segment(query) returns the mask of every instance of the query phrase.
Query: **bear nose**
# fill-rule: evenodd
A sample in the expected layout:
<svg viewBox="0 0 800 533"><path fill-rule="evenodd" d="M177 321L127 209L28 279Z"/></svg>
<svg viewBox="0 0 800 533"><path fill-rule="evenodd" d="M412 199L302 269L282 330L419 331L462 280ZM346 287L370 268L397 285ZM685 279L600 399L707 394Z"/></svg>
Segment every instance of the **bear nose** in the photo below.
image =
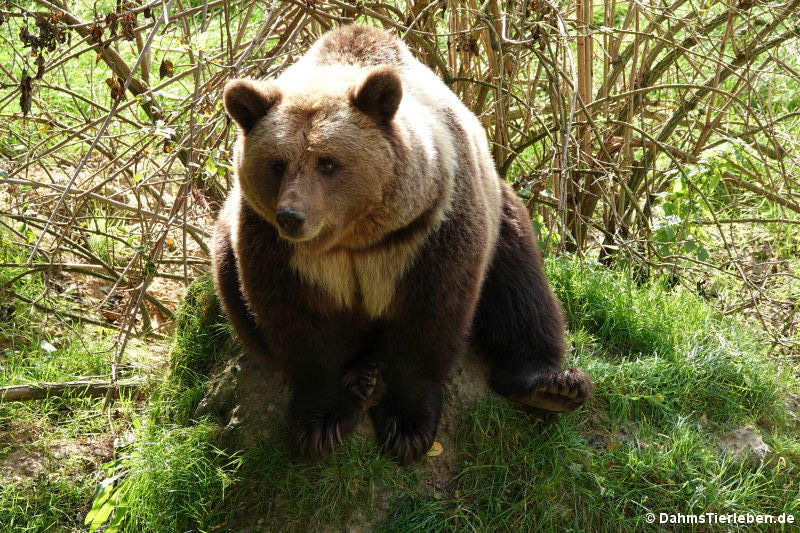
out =
<svg viewBox="0 0 800 533"><path fill-rule="evenodd" d="M277 222L281 229L288 235L293 236L298 233L304 222L305 218L304 214L294 209L279 209L276 215Z"/></svg>

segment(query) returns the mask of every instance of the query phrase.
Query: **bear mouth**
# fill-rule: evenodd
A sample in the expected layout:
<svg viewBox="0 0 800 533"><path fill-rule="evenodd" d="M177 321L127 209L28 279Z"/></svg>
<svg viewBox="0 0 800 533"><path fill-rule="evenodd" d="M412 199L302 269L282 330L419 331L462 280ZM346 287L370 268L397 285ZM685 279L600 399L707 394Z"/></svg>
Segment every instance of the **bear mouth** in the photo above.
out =
<svg viewBox="0 0 800 533"><path fill-rule="evenodd" d="M280 238L292 244L299 244L308 243L316 239L317 235L310 236L302 235L291 235L286 233L282 230L278 228L277 230Z"/></svg>
<svg viewBox="0 0 800 533"><path fill-rule="evenodd" d="M335 247L336 243L332 238L333 232L322 224L321 227L312 231L305 231L301 234L297 235L288 234L276 226L279 237L283 240L295 246L302 246L315 253L324 253Z"/></svg>

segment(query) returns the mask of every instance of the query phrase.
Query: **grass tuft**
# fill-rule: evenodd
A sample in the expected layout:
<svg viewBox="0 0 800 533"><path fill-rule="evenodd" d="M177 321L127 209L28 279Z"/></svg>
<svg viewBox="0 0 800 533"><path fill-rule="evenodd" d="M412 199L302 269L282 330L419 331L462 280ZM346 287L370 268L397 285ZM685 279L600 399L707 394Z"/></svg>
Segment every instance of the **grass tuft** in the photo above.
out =
<svg viewBox="0 0 800 533"><path fill-rule="evenodd" d="M109 482L98 490L88 521L99 515L98 522L92 526L99 526L107 520L121 531L141 533L173 531L207 530L220 522L220 504L224 499L227 490L235 480L235 473L239 466L239 459L217 449L212 443L215 428L201 423L188 427L166 426L161 427L153 425L140 429L141 436L131 445L129 452L107 466ZM111 515L101 512L106 502L113 511Z"/></svg>
<svg viewBox="0 0 800 533"><path fill-rule="evenodd" d="M224 359L225 355L231 351L232 331L223 313L214 289L213 279L210 274L204 274L195 280L190 286L176 314L176 329L173 344L170 353L170 368L168 381L154 397L154 418L162 418L170 423L186 424L193 414L205 391L205 383L212 369Z"/></svg>
<svg viewBox="0 0 800 533"><path fill-rule="evenodd" d="M183 385L192 385L198 381L207 378L210 371L220 360L221 353L220 346L230 335L230 329L225 318L214 290L213 280L210 274L203 274L191 284L176 314L176 324L175 339L170 356L170 374L172 379Z"/></svg>
<svg viewBox="0 0 800 533"><path fill-rule="evenodd" d="M230 506L239 519L255 516L267 517L263 524L266 531L276 530L301 532L331 528L347 529L354 524L373 521L373 517L391 494L407 491L416 483L417 470L401 468L377 452L372 436L357 434L350 437L329 457L318 463L305 463L292 458L285 439L276 434L274 441L244 453L242 460L241 478L250 480L233 490Z"/></svg>
<svg viewBox="0 0 800 533"><path fill-rule="evenodd" d="M766 356L758 338L735 320L722 316L708 304L683 290L667 291L657 282L639 286L622 271L611 271L598 266L565 259L556 259L547 262L549 277L559 298L563 303L575 347L573 364L586 367L597 383L594 401L607 407L610 418L617 421L643 418L667 428L678 414L703 415L719 426L739 423L766 415L782 419L780 406L783 394L776 382L789 386L791 380L787 371L781 370Z"/></svg>

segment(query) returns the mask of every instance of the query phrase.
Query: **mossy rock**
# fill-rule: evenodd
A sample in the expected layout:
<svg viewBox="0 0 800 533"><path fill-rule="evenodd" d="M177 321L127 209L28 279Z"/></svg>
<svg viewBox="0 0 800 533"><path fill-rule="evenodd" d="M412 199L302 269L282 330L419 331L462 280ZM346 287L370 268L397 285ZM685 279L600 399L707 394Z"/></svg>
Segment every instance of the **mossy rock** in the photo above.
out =
<svg viewBox="0 0 800 533"><path fill-rule="evenodd" d="M208 274L204 274L195 280L188 289L186 295L177 312L175 338L170 355L170 378L184 385L207 378L212 370L236 351L230 327L227 322L214 289L213 278Z"/></svg>

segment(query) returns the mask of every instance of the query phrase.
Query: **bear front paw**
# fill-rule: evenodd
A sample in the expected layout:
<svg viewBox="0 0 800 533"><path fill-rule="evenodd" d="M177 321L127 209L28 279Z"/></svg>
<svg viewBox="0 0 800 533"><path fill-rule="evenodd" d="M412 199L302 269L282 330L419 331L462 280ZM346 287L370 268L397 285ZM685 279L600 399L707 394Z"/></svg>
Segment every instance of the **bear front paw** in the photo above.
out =
<svg viewBox="0 0 800 533"><path fill-rule="evenodd" d="M418 428L404 427L403 422L396 418L391 418L387 423L382 435L378 435L381 449L384 454L397 460L399 464L405 466L418 460L431 448L436 434L432 431L425 431Z"/></svg>
<svg viewBox="0 0 800 533"><path fill-rule="evenodd" d="M397 460L399 464L405 466L418 460L429 451L434 441L436 425L436 420L416 420L407 418L394 414L389 414L385 416L375 416L376 435L382 453Z"/></svg>
<svg viewBox="0 0 800 533"><path fill-rule="evenodd" d="M291 430L291 439L293 446L293 451L300 457L313 460L323 458L330 454L356 426L363 411L355 410L349 411L333 411L308 415L296 421Z"/></svg>
<svg viewBox="0 0 800 533"><path fill-rule="evenodd" d="M540 409L553 412L566 412L574 410L586 401L592 393L593 387L591 378L578 368L569 368L567 369L556 369L541 374L536 377L530 390L527 394L511 398L515 401Z"/></svg>

